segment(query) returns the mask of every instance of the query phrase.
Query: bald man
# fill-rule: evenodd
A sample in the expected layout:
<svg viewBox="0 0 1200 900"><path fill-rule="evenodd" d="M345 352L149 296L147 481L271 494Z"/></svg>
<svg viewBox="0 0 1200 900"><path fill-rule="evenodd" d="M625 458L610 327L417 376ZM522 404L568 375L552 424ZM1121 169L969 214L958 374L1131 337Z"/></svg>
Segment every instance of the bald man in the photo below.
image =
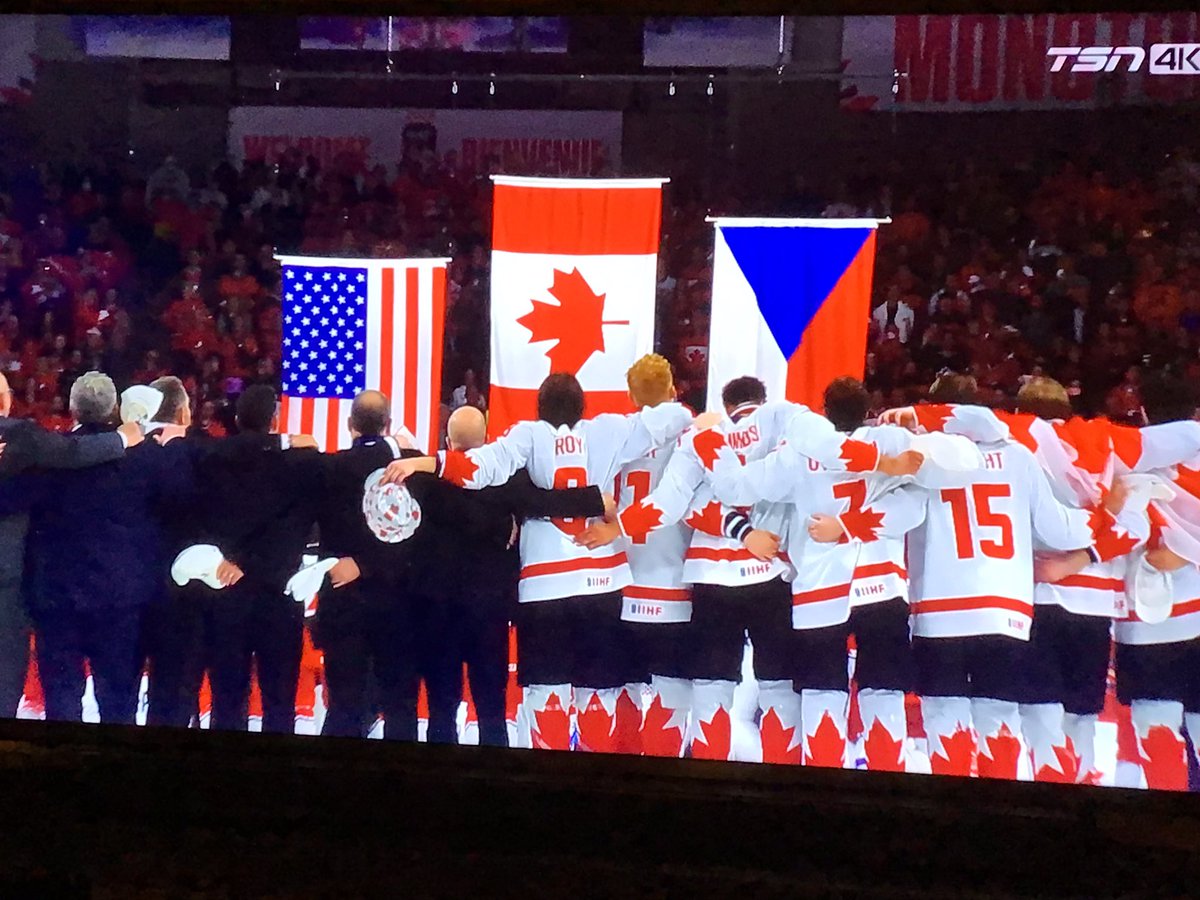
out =
<svg viewBox="0 0 1200 900"><path fill-rule="evenodd" d="M29 469L83 468L122 458L126 447L141 443L142 433L135 423L122 427L118 433L66 435L46 430L30 420L11 418L12 395L7 377L0 375L0 482ZM22 513L0 517L0 718L14 717L21 698L27 666L30 625L20 592L28 517Z"/></svg>
<svg viewBox="0 0 1200 900"><path fill-rule="evenodd" d="M406 580L411 542L388 543L376 536L363 512L364 486L369 476L402 455L417 455L417 451L403 449L388 434L391 428L389 399L378 391L363 391L354 399L347 425L353 440L351 448L326 456L318 517L321 557L338 559L320 593L313 633L314 643L324 651L327 712L322 731L326 736L363 737L381 711L385 719L384 734L388 740L415 740L417 685L414 636ZM372 672L376 683L376 705L367 700Z"/></svg>
<svg viewBox="0 0 1200 900"><path fill-rule="evenodd" d="M449 744L457 740L457 712L463 697L462 671L465 663L482 745L506 746L508 739L505 717L505 692L508 673L508 632L513 610L520 567L517 546L520 525L526 518L562 518L604 515L605 499L598 487L552 490L536 488L523 468L503 485L470 492L424 473L406 482L429 513L414 541L412 589L419 636L419 667L426 684L429 712L428 741ZM478 407L466 406L453 411L447 422L447 442L450 450L465 451L484 445L486 437L486 419Z"/></svg>

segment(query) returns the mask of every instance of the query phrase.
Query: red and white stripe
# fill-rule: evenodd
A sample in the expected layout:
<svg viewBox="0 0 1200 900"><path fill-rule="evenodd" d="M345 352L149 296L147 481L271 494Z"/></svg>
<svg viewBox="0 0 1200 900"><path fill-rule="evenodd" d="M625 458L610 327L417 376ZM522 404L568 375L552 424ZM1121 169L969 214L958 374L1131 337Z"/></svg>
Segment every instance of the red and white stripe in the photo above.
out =
<svg viewBox="0 0 1200 900"><path fill-rule="evenodd" d="M390 399L393 431L405 427L416 439L416 447L435 452L439 437L447 259L382 260L278 257L282 265L331 266L340 265L367 268L367 325L365 389L379 390ZM288 433L313 435L322 451L331 452L351 446L347 422L352 400L289 397L285 394L281 401L279 429Z"/></svg>

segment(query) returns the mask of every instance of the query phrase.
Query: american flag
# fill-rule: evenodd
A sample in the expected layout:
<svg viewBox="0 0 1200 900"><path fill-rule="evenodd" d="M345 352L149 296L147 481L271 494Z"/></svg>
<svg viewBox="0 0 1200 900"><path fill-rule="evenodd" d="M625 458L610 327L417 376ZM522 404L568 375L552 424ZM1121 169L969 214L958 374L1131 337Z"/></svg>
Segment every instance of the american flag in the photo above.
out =
<svg viewBox="0 0 1200 900"><path fill-rule="evenodd" d="M323 450L329 452L351 446L347 422L353 398L363 389L381 390L391 401L393 431L403 426L416 437L417 447L434 450L438 439L447 259L393 260L320 258L281 256L283 322L281 431L313 435Z"/></svg>

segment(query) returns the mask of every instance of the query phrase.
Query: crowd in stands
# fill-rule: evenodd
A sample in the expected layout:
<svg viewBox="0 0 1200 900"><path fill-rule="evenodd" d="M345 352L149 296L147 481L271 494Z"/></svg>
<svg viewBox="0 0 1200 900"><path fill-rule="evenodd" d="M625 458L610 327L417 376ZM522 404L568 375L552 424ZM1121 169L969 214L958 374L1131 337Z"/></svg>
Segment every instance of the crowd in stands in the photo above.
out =
<svg viewBox="0 0 1200 900"><path fill-rule="evenodd" d="M487 173L465 172L454 157L425 150L409 153L394 172L341 160L325 167L292 152L273 165L218 163L206 172L188 172L170 157L146 176L133 165L37 166L0 173L0 365L12 384L16 415L33 417L54 428L70 425L64 402L74 377L90 368L111 372L120 386L174 372L184 378L200 427L217 434L231 426L231 401L250 383L278 383L281 316L275 251L354 256L450 255L445 403L483 403L486 396L490 191ZM880 230L866 380L877 409L909 403L943 369L975 374L985 401L1006 406L1026 378L1045 373L1067 384L1081 412L1136 420L1141 370L1169 366L1191 378L1200 376L1200 163L1181 148L1152 171L1127 171L1116 164L1055 157L1008 159L994 166L970 159L906 172L896 165L824 186L797 180L781 196L752 204L671 189L664 215L659 291L659 350L673 360L685 401L704 406L712 243L708 212L824 216L890 215L894 221Z"/></svg>

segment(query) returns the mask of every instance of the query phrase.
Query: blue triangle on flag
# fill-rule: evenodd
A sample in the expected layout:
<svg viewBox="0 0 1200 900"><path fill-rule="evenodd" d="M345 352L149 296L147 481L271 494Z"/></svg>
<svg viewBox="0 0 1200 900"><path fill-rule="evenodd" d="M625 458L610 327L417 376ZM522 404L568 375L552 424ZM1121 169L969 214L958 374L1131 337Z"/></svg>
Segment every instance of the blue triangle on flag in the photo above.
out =
<svg viewBox="0 0 1200 900"><path fill-rule="evenodd" d="M799 345L807 327L868 238L873 229L800 226L721 226L721 232L734 258L755 295L762 315L786 361L790 359Z"/></svg>

